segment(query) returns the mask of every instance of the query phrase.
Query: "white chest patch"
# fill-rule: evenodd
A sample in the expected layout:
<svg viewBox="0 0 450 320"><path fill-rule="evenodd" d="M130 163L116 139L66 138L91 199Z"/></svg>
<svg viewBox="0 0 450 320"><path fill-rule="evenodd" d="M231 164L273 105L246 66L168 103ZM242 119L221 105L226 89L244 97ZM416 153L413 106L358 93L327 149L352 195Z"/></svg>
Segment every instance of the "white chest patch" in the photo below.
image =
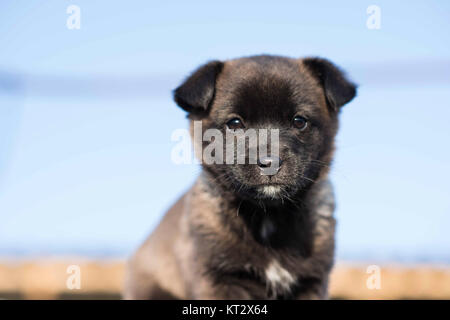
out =
<svg viewBox="0 0 450 320"><path fill-rule="evenodd" d="M280 265L278 261L272 260L268 266L265 271L265 275L267 280L268 285L269 285L274 293L281 293L285 292L290 291L291 286L296 282L296 277L290 273Z"/></svg>

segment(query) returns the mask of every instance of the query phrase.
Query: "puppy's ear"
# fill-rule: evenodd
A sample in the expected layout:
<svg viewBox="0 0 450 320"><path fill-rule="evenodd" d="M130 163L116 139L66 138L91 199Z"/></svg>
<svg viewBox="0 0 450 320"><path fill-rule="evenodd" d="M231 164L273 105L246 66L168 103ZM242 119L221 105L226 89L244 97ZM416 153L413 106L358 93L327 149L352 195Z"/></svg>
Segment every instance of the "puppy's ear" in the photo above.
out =
<svg viewBox="0 0 450 320"><path fill-rule="evenodd" d="M340 107L351 101L356 96L356 85L348 80L340 69L328 60L319 58L306 58L302 62L319 82L323 88L328 105L334 110L338 111Z"/></svg>
<svg viewBox="0 0 450 320"><path fill-rule="evenodd" d="M195 115L201 115L206 113L214 97L215 91L216 78L223 68L223 62L217 61L212 61L200 67L189 76L179 87L174 90L174 100L179 106L190 114Z"/></svg>

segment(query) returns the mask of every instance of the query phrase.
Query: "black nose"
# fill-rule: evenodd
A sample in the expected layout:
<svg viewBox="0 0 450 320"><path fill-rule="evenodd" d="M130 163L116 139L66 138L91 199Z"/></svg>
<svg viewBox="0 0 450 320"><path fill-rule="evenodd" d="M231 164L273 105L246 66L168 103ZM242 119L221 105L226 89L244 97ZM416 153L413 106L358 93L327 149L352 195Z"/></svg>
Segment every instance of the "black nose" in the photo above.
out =
<svg viewBox="0 0 450 320"><path fill-rule="evenodd" d="M282 162L282 160L278 157L274 156L268 157L260 157L257 162L257 165L261 168L268 168L273 166L276 169L280 167Z"/></svg>

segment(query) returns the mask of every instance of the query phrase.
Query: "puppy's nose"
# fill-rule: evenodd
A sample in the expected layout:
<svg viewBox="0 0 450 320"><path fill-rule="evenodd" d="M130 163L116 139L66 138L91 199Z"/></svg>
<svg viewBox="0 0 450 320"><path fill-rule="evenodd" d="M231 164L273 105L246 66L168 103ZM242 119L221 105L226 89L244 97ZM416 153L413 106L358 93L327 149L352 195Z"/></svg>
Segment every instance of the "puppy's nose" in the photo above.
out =
<svg viewBox="0 0 450 320"><path fill-rule="evenodd" d="M273 166L274 169L278 169L281 165L282 161L279 157L273 156L269 156L265 157L260 157L257 162L257 165L262 169L266 168L270 168Z"/></svg>

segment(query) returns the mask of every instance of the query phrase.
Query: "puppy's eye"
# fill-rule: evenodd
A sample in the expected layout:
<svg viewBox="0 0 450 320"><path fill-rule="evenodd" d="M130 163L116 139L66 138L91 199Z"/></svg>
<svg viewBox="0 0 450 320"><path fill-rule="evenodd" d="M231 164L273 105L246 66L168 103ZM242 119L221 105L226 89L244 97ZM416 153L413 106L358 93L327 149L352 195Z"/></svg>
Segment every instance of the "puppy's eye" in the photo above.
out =
<svg viewBox="0 0 450 320"><path fill-rule="evenodd" d="M244 127L244 125L242 121L238 118L234 118L230 120L226 124L228 128L232 130L239 129L243 129Z"/></svg>
<svg viewBox="0 0 450 320"><path fill-rule="evenodd" d="M307 127L308 123L307 119L306 119L303 117L299 116L295 116L293 120L293 125L297 128L303 131Z"/></svg>

